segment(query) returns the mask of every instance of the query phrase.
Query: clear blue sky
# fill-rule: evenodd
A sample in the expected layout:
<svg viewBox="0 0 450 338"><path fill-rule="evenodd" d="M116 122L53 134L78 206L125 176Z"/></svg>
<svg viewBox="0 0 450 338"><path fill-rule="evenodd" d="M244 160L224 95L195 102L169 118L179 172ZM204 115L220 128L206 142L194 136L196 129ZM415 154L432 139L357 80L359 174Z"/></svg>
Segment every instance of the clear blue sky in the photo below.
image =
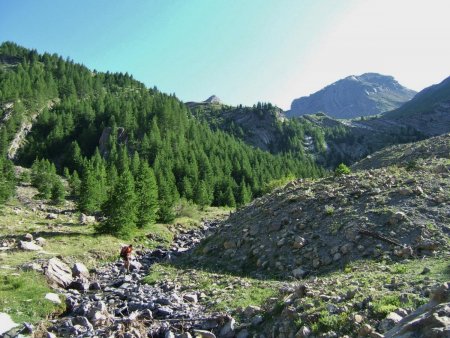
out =
<svg viewBox="0 0 450 338"><path fill-rule="evenodd" d="M148 86L156 86L164 92L174 93L184 101L201 101L214 93L227 103L252 105L258 101L271 102L287 109L294 98L308 94L344 76L372 71L393 75L403 84L417 90L448 77L450 29L446 15L446 0L416 1L312 0L165 0L118 1L0 0L0 42L10 40L29 48L60 54L93 69L128 72Z"/></svg>

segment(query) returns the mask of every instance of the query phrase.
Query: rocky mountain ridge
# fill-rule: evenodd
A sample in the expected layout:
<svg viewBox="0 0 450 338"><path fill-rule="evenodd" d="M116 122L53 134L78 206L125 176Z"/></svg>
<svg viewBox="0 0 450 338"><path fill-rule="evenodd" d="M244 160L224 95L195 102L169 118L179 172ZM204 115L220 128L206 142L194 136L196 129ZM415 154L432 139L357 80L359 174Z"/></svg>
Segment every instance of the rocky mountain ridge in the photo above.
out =
<svg viewBox="0 0 450 338"><path fill-rule="evenodd" d="M335 118L352 118L364 116L374 115L397 108L414 97L416 92L402 86L391 76L387 76L375 73L366 73L359 76L349 76L323 88L319 91L308 96L293 100L290 111L287 112L287 116L291 118L307 114L313 114L321 112Z"/></svg>

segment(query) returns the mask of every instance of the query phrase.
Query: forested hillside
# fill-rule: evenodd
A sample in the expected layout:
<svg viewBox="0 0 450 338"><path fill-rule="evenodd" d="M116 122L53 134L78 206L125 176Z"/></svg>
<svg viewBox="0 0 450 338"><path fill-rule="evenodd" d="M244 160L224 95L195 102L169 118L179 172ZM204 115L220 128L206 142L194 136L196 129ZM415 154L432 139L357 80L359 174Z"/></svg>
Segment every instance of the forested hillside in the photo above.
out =
<svg viewBox="0 0 450 338"><path fill-rule="evenodd" d="M12 43L5 43L0 46L0 99L4 113L1 130L3 139L8 143L14 138L24 119L34 111L41 111L17 156L17 162L28 167L35 161L35 167L39 165L38 159L47 159L55 164L59 174L64 172L71 186L71 194L78 199L79 210L91 213L101 210L112 210L126 200L131 201L127 215L134 215L131 223L140 223L138 210L146 207L138 204L140 194L158 194L157 205L152 211L159 210L157 215L146 215L147 219L157 218L166 221L171 219L174 205L181 197L201 205L225 205L232 206L245 204L253 197L261 195L270 181L290 176L312 177L321 175L323 171L308 157L298 153L274 155L249 146L223 131L214 130L191 115L189 109L174 96L161 93L155 88L150 90L127 74L91 71L83 66L55 55L41 54L18 46ZM154 184L148 181L156 180L157 187L146 189Z"/></svg>

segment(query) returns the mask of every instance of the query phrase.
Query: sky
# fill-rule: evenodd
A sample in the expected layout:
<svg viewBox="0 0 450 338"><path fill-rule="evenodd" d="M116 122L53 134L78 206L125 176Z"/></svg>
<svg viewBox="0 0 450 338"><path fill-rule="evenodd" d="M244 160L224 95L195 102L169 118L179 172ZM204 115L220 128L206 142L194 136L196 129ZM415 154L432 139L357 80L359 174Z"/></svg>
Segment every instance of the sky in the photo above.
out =
<svg viewBox="0 0 450 338"><path fill-rule="evenodd" d="M55 0L0 0L0 42L11 41L40 52L56 53L99 71L127 72L150 87L157 86L162 92L173 93L183 101L202 101L215 93L225 103L235 105L252 105L258 102L270 102L288 110L293 99L311 94L329 84L347 76L373 72L394 76L402 85L418 91L450 76L450 0L182 0L90 0L65 1Z"/></svg>

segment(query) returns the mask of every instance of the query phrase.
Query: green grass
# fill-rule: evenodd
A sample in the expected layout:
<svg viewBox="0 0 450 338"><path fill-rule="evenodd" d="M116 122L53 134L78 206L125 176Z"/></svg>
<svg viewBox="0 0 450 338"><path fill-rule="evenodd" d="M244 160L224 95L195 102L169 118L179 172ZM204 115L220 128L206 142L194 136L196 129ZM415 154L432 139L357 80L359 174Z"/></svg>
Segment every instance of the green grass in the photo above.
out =
<svg viewBox="0 0 450 338"><path fill-rule="evenodd" d="M36 322L53 314L62 313L64 309L64 305L56 305L44 298L46 293L52 292L43 276L33 272L24 272L20 274L9 275L0 274L0 311L10 314L14 321L19 322L27 321L28 322ZM61 296L62 304L64 304L64 300Z"/></svg>
<svg viewBox="0 0 450 338"><path fill-rule="evenodd" d="M263 281L250 278L242 278L229 275L210 272L205 270L175 267L170 264L154 264L151 268L148 275L142 281L152 285L165 281L175 282L183 287L188 291L204 293L207 297L200 302L208 305L212 311L232 311L238 308L244 308L250 305L259 306L263 307L268 299L277 295L279 283L275 281Z"/></svg>

